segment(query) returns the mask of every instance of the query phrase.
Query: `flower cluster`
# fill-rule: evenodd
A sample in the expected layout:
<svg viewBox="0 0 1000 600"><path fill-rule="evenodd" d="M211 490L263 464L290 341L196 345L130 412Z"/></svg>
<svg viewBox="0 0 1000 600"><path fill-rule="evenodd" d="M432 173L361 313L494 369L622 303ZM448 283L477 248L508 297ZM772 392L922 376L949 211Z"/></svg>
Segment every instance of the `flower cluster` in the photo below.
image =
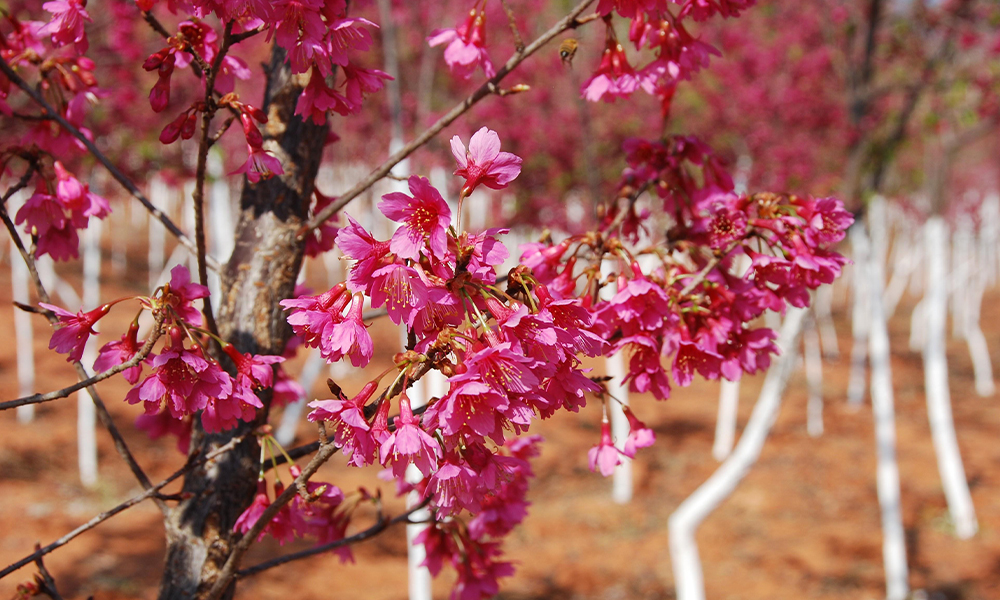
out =
<svg viewBox="0 0 1000 600"><path fill-rule="evenodd" d="M443 54L447 65L454 74L465 79L471 78L477 67L481 67L487 79L492 78L496 72L485 47L486 38L485 33L485 8L473 9L469 13L466 19L453 29L443 29L435 30L426 40L431 47L448 43Z"/></svg>
<svg viewBox="0 0 1000 600"><path fill-rule="evenodd" d="M180 423L199 413L205 431L215 432L234 427L239 421L251 421L263 405L257 394L258 390L272 387L274 381L273 366L285 359L279 356L244 354L225 342L222 349L234 365L234 376L224 370L220 363L206 354L205 347L207 333L201 330L201 314L191 303L208 295L207 287L191 282L187 268L179 264L171 272L171 281L151 297L139 298L141 304L158 318L167 339L158 354L147 350L137 364L122 370L124 378L133 385L124 398L130 404L143 404L147 417L140 426L156 437L168 432L183 435ZM58 318L57 329L50 340L50 348L69 355L68 360L79 360L95 324L110 311L111 303L88 312L71 313L55 306L42 304ZM139 329L137 319L119 340L109 342L100 349L94 365L97 370L107 370L134 359L148 344L137 339ZM140 382L144 365L150 367L150 373ZM168 417L176 423L166 423Z"/></svg>
<svg viewBox="0 0 1000 600"><path fill-rule="evenodd" d="M598 5L598 13L604 15L607 26L605 47L599 67L582 86L582 96L591 101L611 101L629 96L640 88L661 101L663 113L668 114L677 83L688 78L709 64L710 55L721 55L715 48L691 35L684 26L684 20L689 17L701 21L717 14L727 17L738 15L739 11L752 4L754 0L684 0L677 2L683 7L675 14L666 9L666 0L639 1L635 0L602 0ZM636 51L649 50L654 58L638 69L631 65L612 25L612 11L629 20L628 36Z"/></svg>
<svg viewBox="0 0 1000 600"><path fill-rule="evenodd" d="M79 239L77 231L87 227L91 216L102 220L112 212L108 201L90 191L89 185L81 182L68 171L58 160L54 164L56 182L53 191L48 181L40 179L35 192L18 211L15 217L16 224L24 223L26 232L36 239L36 257L48 254L55 260L69 260L78 256Z"/></svg>
<svg viewBox="0 0 1000 600"><path fill-rule="evenodd" d="M308 481L304 493L296 494L292 501L281 508L275 516L259 534L258 541L266 535L273 537L282 545L296 538L314 537L320 545L343 539L351 517L351 510L345 510L345 496L337 486L324 482ZM268 485L262 475L258 480L256 492L252 504L239 516L232 530L245 534L253 527L272 502L268 494ZM350 548L343 546L335 550L343 562L354 562ZM286 488L277 477L273 484L273 494L276 499ZM301 475L301 469L293 463L288 470L294 480ZM264 445L277 443L271 439L265 440Z"/></svg>

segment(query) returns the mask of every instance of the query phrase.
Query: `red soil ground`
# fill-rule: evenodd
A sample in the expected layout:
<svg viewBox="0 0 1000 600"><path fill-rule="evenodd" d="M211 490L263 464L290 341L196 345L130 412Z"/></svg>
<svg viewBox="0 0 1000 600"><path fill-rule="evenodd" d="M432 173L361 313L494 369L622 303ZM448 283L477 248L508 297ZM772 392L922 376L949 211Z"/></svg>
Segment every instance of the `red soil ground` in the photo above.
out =
<svg viewBox="0 0 1000 600"><path fill-rule="evenodd" d="M697 533L709 599L876 599L884 596L870 404L854 413L845 406L847 359L825 363L826 432L812 439L805 430L806 387L801 371L792 378L779 418L758 463L733 496L709 517ZM623 507L610 502L609 482L586 469L586 450L597 441L599 417L595 406L576 414L562 414L536 428L548 440L534 466L538 475L531 492L531 514L506 544L509 557L518 563L517 575L505 581L500 599L657 599L674 597L667 538L667 519L676 506L718 467L711 454L719 384L701 382L660 404L649 398L632 398L638 414L658 433L658 444L641 452L635 461L635 501ZM958 541L951 532L928 429L920 356L906 350L911 299L905 302L891 324L902 496L912 587L940 600L992 600L1000 598L1000 409L996 398L980 399L973 390L971 362L964 342L949 341L948 353L956 426L981 530L973 540ZM35 543L46 544L140 490L103 431L99 431L101 483L91 491L80 486L76 469L76 401L68 398L39 406L36 421L22 426L11 410L0 416L0 567L31 553ZM65 598L112 600L155 597L164 551L161 516L148 501L114 517L45 559ZM406 559L404 530L394 529L355 547L356 565L342 565L333 557L318 557L267 572L240 584L239 598L270 598L398 600L406 598ZM171 442L153 442L131 425L140 408L123 403L124 381L112 380L98 387L136 456L155 482L183 464ZM50 391L74 381L65 359L46 350L51 329L38 317L35 323L38 389ZM15 398L17 390L11 309L0 310L0 331L8 332L0 351L0 385L3 400ZM360 485L393 491L370 471L349 470L335 459L320 475L350 491ZM983 305L983 323L994 357L994 370L1000 374L1000 294L992 292ZM147 273L139 271L104 278L104 298L142 291ZM741 389L740 428L746 423L762 378L747 378ZM245 565L309 545L280 547L269 538L252 549ZM34 567L26 567L0 581L0 598L11 598L18 583L32 579ZM132 314L125 309L113 311L103 331L123 331ZM0 305L11 307L8 259L0 272ZM842 353L850 348L843 305L836 313ZM380 328L381 348L395 348L397 334ZM435 584L436 597L446 598L449 582L447 575ZM311 428L303 424L300 441L310 441ZM359 515L354 527L363 528L371 515ZM391 500L388 510L398 515L400 502Z"/></svg>

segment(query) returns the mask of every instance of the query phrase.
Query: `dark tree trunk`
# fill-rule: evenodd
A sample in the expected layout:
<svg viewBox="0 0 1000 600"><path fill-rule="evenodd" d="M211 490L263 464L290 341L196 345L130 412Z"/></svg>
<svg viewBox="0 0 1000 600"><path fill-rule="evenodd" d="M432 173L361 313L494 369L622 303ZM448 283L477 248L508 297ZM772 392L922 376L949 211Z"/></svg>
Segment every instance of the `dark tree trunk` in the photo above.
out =
<svg viewBox="0 0 1000 600"><path fill-rule="evenodd" d="M293 115L302 84L290 72L280 49L275 48L270 67L264 107L270 121L263 128L265 147L280 158L286 174L244 186L234 251L221 274L218 325L221 336L244 353L281 354L291 333L278 301L291 297L303 257L304 243L296 240L296 232L305 220L328 129ZM238 517L251 502L255 492L260 447L252 433L235 448L214 462L187 474L182 491L192 496L178 504L166 520L167 557L159 595L160 600L200 598L210 589L239 535L231 533ZM205 454L265 423L270 399L268 394L256 421L218 434L205 434L196 419L191 448ZM235 584L227 590L227 598L233 595Z"/></svg>

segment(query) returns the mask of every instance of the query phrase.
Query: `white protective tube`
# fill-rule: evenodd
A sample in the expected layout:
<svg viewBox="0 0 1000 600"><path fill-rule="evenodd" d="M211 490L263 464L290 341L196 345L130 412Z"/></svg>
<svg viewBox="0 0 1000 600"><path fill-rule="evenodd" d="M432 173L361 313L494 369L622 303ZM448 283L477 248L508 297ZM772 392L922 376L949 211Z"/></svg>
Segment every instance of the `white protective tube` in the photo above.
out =
<svg viewBox="0 0 1000 600"><path fill-rule="evenodd" d="M77 393L78 411L77 433L78 437L78 461L81 483L86 487L94 487L98 480L98 457L96 439L96 410L93 400L85 388ZM99 219L91 219L89 226L82 232L83 260L83 293L82 301L84 310L92 310L100 304L100 281L101 259L100 241L102 225ZM92 370L97 356L96 341L93 337L87 341L81 361L88 370Z"/></svg>
<svg viewBox="0 0 1000 600"><path fill-rule="evenodd" d="M947 288L943 283L947 277L948 234L943 218L935 215L928 220L925 227L928 275L928 283L925 303L926 332L924 350L925 387L931 431L943 488L956 534L961 539L972 537L979 529L957 441L952 414L945 347L945 323L947 311Z"/></svg>
<svg viewBox="0 0 1000 600"><path fill-rule="evenodd" d="M816 319L811 315L806 320L803 333L803 356L808 388L807 413L807 432L812 437L819 437L823 432L823 379L822 356L820 340Z"/></svg>
<svg viewBox="0 0 1000 600"><path fill-rule="evenodd" d="M712 450L713 457L720 462L726 459L732 450L735 439L740 385L739 380L731 381L721 377L720 387L719 406L714 440ZM742 277L750 266L750 259L745 255L741 255L734 264L734 274ZM768 310L766 319L778 315Z"/></svg>
<svg viewBox="0 0 1000 600"><path fill-rule="evenodd" d="M868 263L871 259L871 245L861 223L856 223L849 231L854 265L852 278L853 288L852 324L853 342L850 373L847 394L849 406L858 409L864 399L867 364L867 352L870 322L870 303L869 282L865 275L868 271Z"/></svg>
<svg viewBox="0 0 1000 600"><path fill-rule="evenodd" d="M608 409L612 430L612 434L615 445L619 450L623 450L630 428L623 406L628 406L629 394L627 386L622 384L627 372L624 360L624 352L620 351L606 359L606 374L610 378L607 384L608 393L613 397L608 400ZM631 501L633 494L633 479L631 459L621 455L621 460L614 470L612 481L612 498L615 503L626 504Z"/></svg>
<svg viewBox="0 0 1000 600"><path fill-rule="evenodd" d="M34 393L35 379L32 315L14 306L14 322L19 396L24 397ZM10 245L11 279L12 283L12 300L26 305L30 305L29 288L29 274L27 266L21 256L12 237ZM35 405L29 404L16 408L16 416L19 423L27 423L33 420L35 413ZM9 199L8 211L15 215L24 197L19 192Z"/></svg>
<svg viewBox="0 0 1000 600"><path fill-rule="evenodd" d="M706 481L679 506L669 518L669 543L677 600L704 600L705 596L703 575L695 535L697 527L717 506L731 494L746 475L759 456L767 436L777 417L784 388L796 362L797 356L795 350L801 331L806 309L789 308L777 342L782 354L774 362L768 372L755 407L739 441L733 452Z"/></svg>
<svg viewBox="0 0 1000 600"><path fill-rule="evenodd" d="M877 460L876 482L883 534L883 556L887 595L887 600L905 600L909 592L905 536L902 521L898 464L896 457L896 434L889 340L882 304L884 281L883 267L881 261L868 261L868 270L862 271L869 283L870 303L869 353L871 364L871 394L874 423Z"/></svg>

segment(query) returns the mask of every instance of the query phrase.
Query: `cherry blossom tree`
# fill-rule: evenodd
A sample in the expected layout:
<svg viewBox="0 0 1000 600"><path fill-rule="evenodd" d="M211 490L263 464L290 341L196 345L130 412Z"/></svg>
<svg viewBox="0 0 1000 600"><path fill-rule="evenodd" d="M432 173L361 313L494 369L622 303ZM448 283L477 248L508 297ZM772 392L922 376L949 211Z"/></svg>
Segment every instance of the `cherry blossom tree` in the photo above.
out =
<svg viewBox="0 0 1000 600"><path fill-rule="evenodd" d="M751 0L582 0L566 10L535 0L440 4L398 3L393 9L429 27L399 47L434 64L443 48L444 67L426 78L457 98L450 109L402 98L401 125L413 138L383 159L390 131L372 100L392 77L379 69L378 19L364 2L113 1L100 15L78 0L12 4L0 31L0 110L3 122L3 222L35 282L35 302L21 306L53 323L50 349L68 356L80 383L0 403L2 409L55 401L83 388L144 491L1 571L1 578L35 561L41 573L34 589L55 585L41 559L89 529L147 498L162 510L168 546L159 598L231 598L238 579L326 551L351 561L350 543L371 537L425 508L432 518L415 540L426 552L425 566L436 576L448 563L457 574L453 598L489 598L514 567L503 558L502 541L526 515L526 492L541 439L530 434L532 422L599 401L605 418L587 462L604 475L654 440L635 406L626 411L630 432L616 447L606 420L612 397L605 380L590 374L581 359L622 353L629 358L621 384L662 401L697 376L735 380L770 366L776 333L756 323L764 311L808 306L811 290L833 282L847 261L834 250L852 219L837 199L768 192L737 193L723 162L707 143L691 135L671 132L653 140L628 135L624 114L635 124L669 122L675 89L708 68L718 51L698 36L698 28L750 11ZM62 260L77 256L80 232L125 201L140 203L196 257L197 273L177 265L166 283L143 294L69 312L52 301L34 265L40 255ZM477 188L542 194L553 199L578 184L562 182L576 153L545 152L561 144L562 103L592 131L605 122L618 153L578 149L594 175L618 171L608 182L590 180L594 218L520 247L516 267L498 272L514 250L504 244L507 228L472 230L463 216ZM270 434L269 415L297 393L283 363L299 347L316 348L327 362L349 362L366 384L355 392L329 380L330 397L309 402L317 441L287 450ZM153 435L176 434L188 458L173 476L154 484L127 447L95 385L119 374L133 387L120 401L144 407L139 425ZM211 257L206 250L205 192L211 152L218 152L243 183L231 257ZM335 458L356 467L382 466L400 493L416 492L421 503L396 517L382 512L379 494L312 479L321 465ZM412 156L407 190L384 194L377 210L399 226L387 240L362 226L350 203ZM183 231L143 193L149 172L190 178L193 231ZM333 157L364 157L378 166L336 198L316 188L317 174L327 148ZM345 280L315 294L295 288L304 259L337 251L350 262ZM375 318L388 318L409 340L386 371L370 373L374 345L368 327ZM132 326L101 348L94 366L80 362L95 325L111 311L134 311ZM269 534L282 544L298 537L316 540L316 547L248 567L241 562L251 544ZM572 60L586 75L564 99L533 83ZM448 379L445 392L416 408L406 390L435 370ZM424 176L435 162L455 169L456 211L444 199L451 191ZM122 198L96 193L86 181L104 171L122 187ZM358 505L374 505L377 521L363 529L354 518ZM19 190L34 191L13 215L5 203ZM182 493L167 498L158 491L181 477ZM437 136L460 121L448 148ZM209 294L209 270L220 277L219 294ZM732 263L746 256L746 274L733 275ZM574 35L573 50L555 51L559 41ZM581 109L576 96L597 105Z"/></svg>

